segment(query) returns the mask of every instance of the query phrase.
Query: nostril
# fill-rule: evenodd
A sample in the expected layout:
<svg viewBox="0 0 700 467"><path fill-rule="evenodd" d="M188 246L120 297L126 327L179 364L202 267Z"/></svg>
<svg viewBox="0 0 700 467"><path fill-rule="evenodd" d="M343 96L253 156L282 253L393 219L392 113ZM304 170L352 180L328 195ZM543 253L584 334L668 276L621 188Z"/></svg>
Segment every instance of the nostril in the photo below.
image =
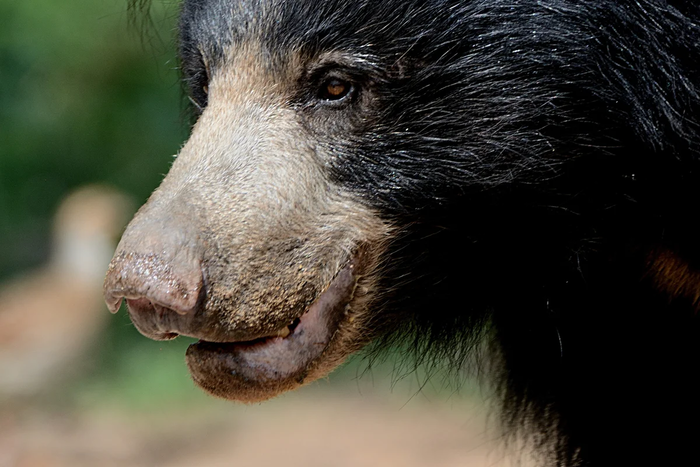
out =
<svg viewBox="0 0 700 467"><path fill-rule="evenodd" d="M147 298L138 298L136 299L126 299L128 310L129 308L130 313L145 314L155 314L157 318L162 318L172 313L176 313L181 316L188 314L184 312L178 312L172 309L153 302Z"/></svg>
<svg viewBox="0 0 700 467"><path fill-rule="evenodd" d="M156 340L170 340L179 336L178 332L174 332L171 328L176 325L177 321L172 319L175 312L168 308L153 303L147 298L139 298L135 299L126 299L127 305L132 321L141 332ZM176 314L181 316L184 314Z"/></svg>
<svg viewBox="0 0 700 467"><path fill-rule="evenodd" d="M110 311L117 312L124 298L130 305L141 306L136 302L143 299L150 302L149 311L155 312L154 304L180 316L195 314L202 298L205 293L203 283L203 273L199 261L192 258L171 258L167 261L157 255L118 252L113 259L106 276L104 286L104 296Z"/></svg>
<svg viewBox="0 0 700 467"><path fill-rule="evenodd" d="M126 299L128 309L131 314L136 314L143 315L153 313L156 311L154 304L150 300L146 298L139 298L137 299Z"/></svg>
<svg viewBox="0 0 700 467"><path fill-rule="evenodd" d="M177 315L184 316L190 314L192 310L182 310L166 305L160 304L149 297L141 297L137 298L124 298L130 311L143 314L148 313L154 314L158 317L161 318L171 313L176 313Z"/></svg>

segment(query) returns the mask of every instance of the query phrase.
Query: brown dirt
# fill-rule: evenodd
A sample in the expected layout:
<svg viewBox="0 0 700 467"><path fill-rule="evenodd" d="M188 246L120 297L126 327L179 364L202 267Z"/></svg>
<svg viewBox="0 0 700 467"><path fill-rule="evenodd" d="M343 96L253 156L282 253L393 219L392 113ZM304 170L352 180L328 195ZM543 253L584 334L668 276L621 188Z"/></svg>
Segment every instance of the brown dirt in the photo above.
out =
<svg viewBox="0 0 700 467"><path fill-rule="evenodd" d="M106 410L64 414L35 409L0 418L0 467L106 467L117 466L146 467L302 466L309 467L382 466L479 467L513 465L513 457L507 455L494 434L486 429L485 411L466 401L448 402L411 401L406 405L406 398L383 399L358 393L328 394L322 391L304 390L261 405L244 406L214 401L202 408L173 410L168 413L126 414L122 411Z"/></svg>

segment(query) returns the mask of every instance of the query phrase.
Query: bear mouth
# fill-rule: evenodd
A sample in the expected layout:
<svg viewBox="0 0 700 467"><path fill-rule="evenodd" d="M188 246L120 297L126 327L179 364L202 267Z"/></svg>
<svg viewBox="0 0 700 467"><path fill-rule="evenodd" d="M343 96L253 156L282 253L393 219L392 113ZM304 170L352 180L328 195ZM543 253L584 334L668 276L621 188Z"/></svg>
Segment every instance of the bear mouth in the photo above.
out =
<svg viewBox="0 0 700 467"><path fill-rule="evenodd" d="M304 314L273 335L249 341L231 342L209 342L202 339L188 348L186 355L187 364L195 383L216 396L246 401L255 401L267 399L282 391L302 384L314 365L326 351L346 316L353 298L359 276L353 262L341 269L329 286L310 306Z"/></svg>
<svg viewBox="0 0 700 467"><path fill-rule="evenodd" d="M336 335L342 323L348 319L348 315L360 275L356 259L341 268L329 285L312 303L305 312L287 325L268 335L247 340L229 340L221 335L204 335L179 329L177 325L169 327L167 322L153 317L153 311L162 318L178 315L171 313L157 313L163 308L144 298L126 300L132 320L142 333L159 340L167 340L183 335L200 339L197 343L190 345L186 353L186 360L188 368L195 383L215 396L250 402L268 399L281 392L303 384L307 377L316 367ZM143 326L144 307L150 309L149 330ZM161 329L157 332L152 328L155 323Z"/></svg>

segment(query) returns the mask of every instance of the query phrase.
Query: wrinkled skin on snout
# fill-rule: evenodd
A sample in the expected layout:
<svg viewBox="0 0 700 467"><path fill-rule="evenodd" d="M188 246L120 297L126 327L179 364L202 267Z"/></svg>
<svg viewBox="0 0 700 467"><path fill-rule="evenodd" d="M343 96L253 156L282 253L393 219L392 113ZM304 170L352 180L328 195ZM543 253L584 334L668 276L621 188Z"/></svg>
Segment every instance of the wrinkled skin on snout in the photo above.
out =
<svg viewBox="0 0 700 467"><path fill-rule="evenodd" d="M260 401L324 375L373 337L362 330L380 255L389 227L370 210L331 182L326 169L329 153L307 136L294 110L287 104L291 90L284 88L300 70L291 60L276 71L266 69L253 45L232 49L208 82L208 103L166 178L129 225L114 256L105 281L105 296L111 311L116 312L125 298L131 319L140 332L153 339L164 340L183 335L201 339L187 351L187 364L196 383L216 396L246 401Z"/></svg>

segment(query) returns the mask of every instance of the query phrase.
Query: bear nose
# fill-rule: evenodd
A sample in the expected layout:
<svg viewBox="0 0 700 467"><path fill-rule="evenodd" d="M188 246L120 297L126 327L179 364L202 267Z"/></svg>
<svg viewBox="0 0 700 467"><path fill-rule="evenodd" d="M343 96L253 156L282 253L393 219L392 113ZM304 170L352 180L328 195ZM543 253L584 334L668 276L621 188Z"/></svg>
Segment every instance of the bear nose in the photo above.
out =
<svg viewBox="0 0 700 467"><path fill-rule="evenodd" d="M196 308L203 289L202 271L194 265L169 263L155 254L131 252L118 252L110 264L104 284L104 294L107 305L112 313L117 313L123 299L131 302L142 301L146 299L156 306L169 309L181 315L193 313Z"/></svg>
<svg viewBox="0 0 700 467"><path fill-rule="evenodd" d="M171 310L179 315L194 314L204 292L204 282L199 249L192 241L198 237L173 225L172 219L160 220L153 220L151 216L137 215L125 232L118 246L107 272L104 284L104 292L105 300L111 312L116 313L124 298L131 304L151 302L151 307L133 307L140 309Z"/></svg>

